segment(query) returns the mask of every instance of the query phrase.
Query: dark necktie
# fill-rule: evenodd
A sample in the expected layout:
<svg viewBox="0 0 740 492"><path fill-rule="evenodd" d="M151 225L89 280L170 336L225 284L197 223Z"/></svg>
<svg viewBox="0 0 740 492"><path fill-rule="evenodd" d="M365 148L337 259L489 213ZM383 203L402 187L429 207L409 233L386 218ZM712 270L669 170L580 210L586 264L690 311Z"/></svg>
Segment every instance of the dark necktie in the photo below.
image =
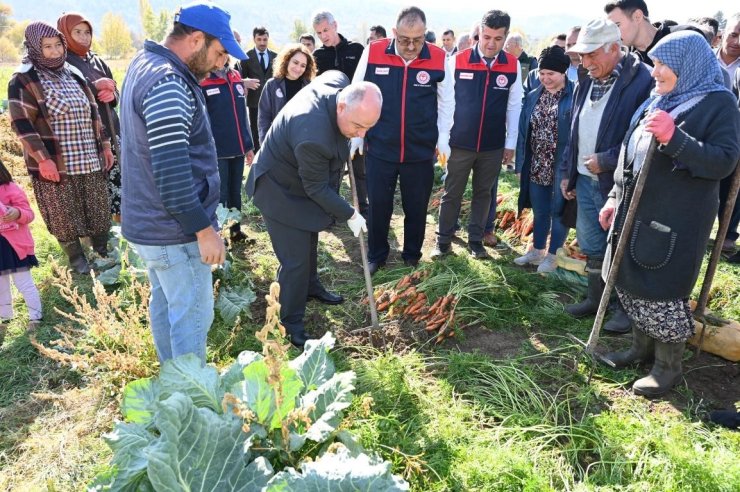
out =
<svg viewBox="0 0 740 492"><path fill-rule="evenodd" d="M265 56L264 52L260 52L259 54L260 58L260 62L262 67L265 72L267 71L267 66L265 60Z"/></svg>

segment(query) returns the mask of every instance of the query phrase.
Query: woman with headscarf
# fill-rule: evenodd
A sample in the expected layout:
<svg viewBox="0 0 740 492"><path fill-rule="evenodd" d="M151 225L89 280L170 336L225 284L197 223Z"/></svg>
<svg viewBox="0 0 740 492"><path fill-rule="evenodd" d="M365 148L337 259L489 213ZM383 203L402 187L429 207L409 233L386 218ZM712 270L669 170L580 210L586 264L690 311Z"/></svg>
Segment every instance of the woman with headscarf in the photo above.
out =
<svg viewBox="0 0 740 492"><path fill-rule="evenodd" d="M533 247L524 255L513 260L518 265L538 265L538 273L551 273L557 268L555 252L563 245L569 230L559 219L564 206L564 198L557 185L560 181L557 164L568 141L573 98L573 83L565 76L571 61L560 46L550 46L540 53L538 75L541 84L525 97L520 118L516 157L516 173L520 176L519 211L531 207L534 215L533 236ZM545 250L549 237L549 248Z"/></svg>
<svg viewBox="0 0 740 492"><path fill-rule="evenodd" d="M605 355L618 367L654 360L650 374L632 384L636 394L654 397L668 392L682 378L682 359L686 340L694 334L694 326L688 299L697 279L718 207L719 181L733 172L740 156L740 116L733 95L725 87L717 60L704 38L695 32L683 31L664 37L648 53L655 64L652 74L656 86L651 96L636 113L626 135L615 175L615 185L599 216L602 227L611 228L605 264L605 274L620 233L630 234L615 284L617 293L633 325L633 340L630 350ZM635 184L648 156L647 152L653 138L657 141L639 203L631 203ZM635 221L631 231L621 231L629 207L636 207Z"/></svg>
<svg viewBox="0 0 740 492"><path fill-rule="evenodd" d="M107 238L110 227L110 209L105 171L111 168L114 158L100 118L95 100L82 75L78 70L65 63L67 48L65 36L52 26L43 22L32 22L26 27L24 44L27 50L22 65L12 76L8 87L9 107L12 127L22 142L25 161L40 211L50 233L56 237L69 259L71 267L79 273L89 273L89 266L80 242L80 237L91 237L99 254L106 254L101 237Z"/></svg>
<svg viewBox="0 0 740 492"><path fill-rule="evenodd" d="M57 21L57 29L65 36L68 45L67 62L81 72L96 100L101 120L110 139L114 153L117 157L117 149L120 133L120 126L118 116L115 110L120 96L110 68L98 55L91 50L93 35L93 28L89 20L79 13L68 13L61 16ZM116 161L108 174L108 188L111 206L111 214L116 222L120 223L121 187L120 167Z"/></svg>
<svg viewBox="0 0 740 492"><path fill-rule="evenodd" d="M301 44L292 44L285 47L278 55L273 63L274 71L274 76L265 83L259 102L258 134L260 145L263 141L274 119L287 102L314 78L317 70L315 61L310 51Z"/></svg>

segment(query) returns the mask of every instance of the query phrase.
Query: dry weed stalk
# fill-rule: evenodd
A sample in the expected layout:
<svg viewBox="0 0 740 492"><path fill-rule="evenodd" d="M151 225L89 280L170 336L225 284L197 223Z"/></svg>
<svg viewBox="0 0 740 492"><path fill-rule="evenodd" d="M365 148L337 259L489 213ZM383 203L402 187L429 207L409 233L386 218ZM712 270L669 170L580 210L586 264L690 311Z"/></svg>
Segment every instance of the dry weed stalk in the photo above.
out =
<svg viewBox="0 0 740 492"><path fill-rule="evenodd" d="M149 286L132 277L131 283L111 293L93 276L92 295L94 299L94 305L75 287L70 271L51 260L55 279L54 284L62 297L72 305L72 312L67 312L55 307L55 311L71 322L56 325L55 329L61 338L52 342L53 348L42 346L33 335L30 342L46 357L70 366L87 370L104 368L116 379L125 380L150 376L158 366L155 352L148 325Z"/></svg>
<svg viewBox="0 0 740 492"><path fill-rule="evenodd" d="M267 381L274 391L276 408L281 408L284 399L282 370L288 360L288 351L290 346L286 339L286 332L284 327L280 322L280 310L281 306L279 302L280 287L277 282L273 282L270 287L270 292L265 297L267 303L265 324L262 329L256 332L255 336L263 345L263 359L268 369ZM256 419L256 415L248 409L247 405L233 394L226 394L222 403L225 412L231 405L231 411L243 419L245 432L249 430L251 422ZM294 423L301 422L308 426L312 423L308 415L313 411L313 407L292 410L281 423L281 431L283 442L289 442L289 427Z"/></svg>

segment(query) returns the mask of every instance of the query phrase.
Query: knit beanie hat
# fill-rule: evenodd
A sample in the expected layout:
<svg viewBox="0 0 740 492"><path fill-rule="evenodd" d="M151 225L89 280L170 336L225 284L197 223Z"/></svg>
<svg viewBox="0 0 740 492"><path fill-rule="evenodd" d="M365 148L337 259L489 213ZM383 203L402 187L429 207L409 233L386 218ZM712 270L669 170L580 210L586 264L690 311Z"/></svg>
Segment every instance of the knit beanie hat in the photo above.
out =
<svg viewBox="0 0 740 492"><path fill-rule="evenodd" d="M543 69L550 70L562 73L566 72L571 63L570 58L565 53L564 49L558 46L549 46L542 50L538 59L539 69Z"/></svg>

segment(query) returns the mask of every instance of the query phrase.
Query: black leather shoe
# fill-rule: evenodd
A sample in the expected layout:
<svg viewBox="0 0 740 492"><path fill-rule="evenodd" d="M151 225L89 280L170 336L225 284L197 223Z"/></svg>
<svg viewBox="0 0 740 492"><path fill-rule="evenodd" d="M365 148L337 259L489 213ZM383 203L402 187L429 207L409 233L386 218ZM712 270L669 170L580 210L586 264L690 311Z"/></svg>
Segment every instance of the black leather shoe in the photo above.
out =
<svg viewBox="0 0 740 492"><path fill-rule="evenodd" d="M481 241L470 241L468 245L470 253L473 258L480 259L488 258L488 254L485 249Z"/></svg>
<svg viewBox="0 0 740 492"><path fill-rule="evenodd" d="M405 265L403 266L416 268L418 266L419 260L406 259L405 258L403 262L404 264Z"/></svg>
<svg viewBox="0 0 740 492"><path fill-rule="evenodd" d="M315 293L309 293L307 299L308 300L315 299L325 304L331 305L335 305L340 304L344 302L344 298L340 295L330 292L324 289L320 291Z"/></svg>
<svg viewBox="0 0 740 492"><path fill-rule="evenodd" d="M369 262L368 264L369 272L371 276L375 274L378 270L384 266L385 266L385 262Z"/></svg>
<svg viewBox="0 0 740 492"><path fill-rule="evenodd" d="M289 337L291 344L298 348L303 348L305 344L308 340L315 339L309 335L304 331L300 331L302 332L293 333L289 335Z"/></svg>

